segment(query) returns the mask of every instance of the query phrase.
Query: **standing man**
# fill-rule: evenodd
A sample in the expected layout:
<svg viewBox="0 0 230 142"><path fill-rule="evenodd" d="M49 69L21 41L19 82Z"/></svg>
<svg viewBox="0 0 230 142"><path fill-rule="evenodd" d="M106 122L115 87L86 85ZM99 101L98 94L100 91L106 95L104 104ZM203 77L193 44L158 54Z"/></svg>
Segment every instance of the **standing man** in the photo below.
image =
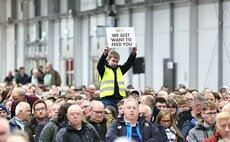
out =
<svg viewBox="0 0 230 142"><path fill-rule="evenodd" d="M28 83L29 83L29 77L25 72L25 68L24 67L20 67L19 72L19 74L15 77L16 81L17 84L21 84L24 85Z"/></svg>
<svg viewBox="0 0 230 142"><path fill-rule="evenodd" d="M134 62L135 61L137 48L135 47L132 48L131 53L128 59L123 65L119 65L120 57L119 53L115 51L111 51L109 54L110 49L107 45L104 49L104 52L99 60L97 67L98 73L99 71L100 92L100 96L101 100L105 106L106 107L110 105L115 106L113 107L117 108L117 103L121 100L126 97L124 82L124 75L132 66Z"/></svg>
<svg viewBox="0 0 230 142"><path fill-rule="evenodd" d="M46 73L44 79L44 85L47 87L51 87L52 85L59 86L61 85L61 79L59 73L55 70L54 70L52 65L51 63L47 63L46 68Z"/></svg>
<svg viewBox="0 0 230 142"><path fill-rule="evenodd" d="M86 124L87 123L82 122L83 118L83 113L82 108L78 105L72 105L68 108L67 115L68 121L67 125L59 130L56 136L56 142L100 142L99 137L96 131L91 127Z"/></svg>

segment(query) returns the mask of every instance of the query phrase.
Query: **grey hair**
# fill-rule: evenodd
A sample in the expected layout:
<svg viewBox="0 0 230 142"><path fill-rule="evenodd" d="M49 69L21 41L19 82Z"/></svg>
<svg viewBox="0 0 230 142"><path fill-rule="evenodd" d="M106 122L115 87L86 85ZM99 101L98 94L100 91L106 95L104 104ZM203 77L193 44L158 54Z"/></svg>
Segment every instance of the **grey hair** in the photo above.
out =
<svg viewBox="0 0 230 142"><path fill-rule="evenodd" d="M17 116L21 110L25 110L27 106L31 107L30 106L28 103L24 102L20 102L16 107L15 112L16 117Z"/></svg>
<svg viewBox="0 0 230 142"><path fill-rule="evenodd" d="M91 109L95 107L96 105L100 105L104 106L102 102L97 100L92 100L94 101L91 101L90 105Z"/></svg>
<svg viewBox="0 0 230 142"><path fill-rule="evenodd" d="M19 94L17 95L24 96L26 95L26 91L22 88L18 88L20 87L13 89L12 93L13 92L17 92Z"/></svg>
<svg viewBox="0 0 230 142"><path fill-rule="evenodd" d="M126 100L125 98L124 105L125 107L127 103L130 102L135 102L136 106L139 107L138 101L136 99L132 98L127 98Z"/></svg>
<svg viewBox="0 0 230 142"><path fill-rule="evenodd" d="M195 98L194 99L192 102L192 105L195 106L199 103L202 103L206 101L205 97L203 95L199 95Z"/></svg>

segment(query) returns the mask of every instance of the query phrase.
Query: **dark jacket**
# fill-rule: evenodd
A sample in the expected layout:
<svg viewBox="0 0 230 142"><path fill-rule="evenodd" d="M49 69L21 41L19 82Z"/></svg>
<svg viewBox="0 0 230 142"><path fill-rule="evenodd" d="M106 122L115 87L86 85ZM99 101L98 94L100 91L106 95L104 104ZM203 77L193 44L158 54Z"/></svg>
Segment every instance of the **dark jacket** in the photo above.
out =
<svg viewBox="0 0 230 142"><path fill-rule="evenodd" d="M31 109L35 101L39 99L38 97L34 96L27 96L26 94L26 102L30 104L30 107ZM11 107L11 117L12 119L15 115L15 109L18 103L17 104L14 100L14 102L12 102Z"/></svg>
<svg viewBox="0 0 230 142"><path fill-rule="evenodd" d="M138 121L139 129L140 127L140 132L142 137L142 141L145 142L164 142L164 140L156 125L155 125L150 122L146 121L145 117L141 117ZM114 121L107 132L106 137L106 141L108 142L112 142L119 137L124 136L126 136L126 124L123 118L121 117Z"/></svg>
<svg viewBox="0 0 230 142"><path fill-rule="evenodd" d="M29 76L26 74L23 75L25 76L21 76L19 73L15 78L17 78L15 80L17 84L21 84L24 85L28 83L29 83Z"/></svg>
<svg viewBox="0 0 230 142"><path fill-rule="evenodd" d="M39 123L35 117L33 116L31 117L30 117L28 121L25 123L25 127L24 128L26 133L28 134L30 142L33 142L36 135L40 135L41 134L37 132L37 127L39 124ZM46 124L48 120L48 119L43 123Z"/></svg>
<svg viewBox="0 0 230 142"><path fill-rule="evenodd" d="M194 127L195 127L195 119L191 119L193 120L189 120L185 121L182 127L181 131L185 139L186 139L188 135L190 130Z"/></svg>
<svg viewBox="0 0 230 142"><path fill-rule="evenodd" d="M191 110L187 110L189 111L185 111L180 114L178 122L178 128L181 130L185 121L190 120L194 118L191 114Z"/></svg>
<svg viewBox="0 0 230 142"><path fill-rule="evenodd" d="M56 137L56 142L99 142L100 140L100 139L95 129L89 126L84 122L82 122L82 128L79 130L76 129L71 126L72 125L67 124L67 126L60 129L57 134Z"/></svg>
<svg viewBox="0 0 230 142"><path fill-rule="evenodd" d="M101 140L104 141L106 140L105 136L107 131L112 123L113 119L114 120L113 118L106 115L105 114L103 121L99 123L94 122L90 120L90 117L85 117L85 119L83 121L85 122L90 126L94 128L95 128L95 129L100 137Z"/></svg>
<svg viewBox="0 0 230 142"><path fill-rule="evenodd" d="M120 67L121 71L123 75L131 68L135 60L136 56L136 54L134 55L130 54L130 56L129 56L127 61L122 65L120 65L116 68L115 69L108 65L106 61L107 55L106 57L103 53L97 65L97 69L101 78L102 79L104 75L105 69L104 65L105 66L107 66L107 67L112 69L114 73L115 77L115 82L114 95L105 97L105 98L110 99L114 99L112 98L118 99L122 99L122 96L120 96L119 91L117 80L116 73L117 68Z"/></svg>
<svg viewBox="0 0 230 142"><path fill-rule="evenodd" d="M156 106L154 106L153 111L153 113L151 119L152 122L155 123L156 118L158 114L160 111Z"/></svg>
<svg viewBox="0 0 230 142"><path fill-rule="evenodd" d="M164 142L169 142L165 129L162 125L158 124L157 123L157 127L159 128L160 134L161 132L163 139L164 137ZM178 138L177 136L177 142L184 142L186 141L182 138Z"/></svg>

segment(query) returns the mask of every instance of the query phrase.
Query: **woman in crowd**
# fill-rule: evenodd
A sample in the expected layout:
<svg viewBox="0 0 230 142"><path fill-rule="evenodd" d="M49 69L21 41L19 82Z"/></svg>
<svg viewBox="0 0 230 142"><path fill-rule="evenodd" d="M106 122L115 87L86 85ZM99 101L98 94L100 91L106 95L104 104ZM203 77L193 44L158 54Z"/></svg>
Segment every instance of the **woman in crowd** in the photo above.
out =
<svg viewBox="0 0 230 142"><path fill-rule="evenodd" d="M156 119L156 122L155 122L158 126L158 128L162 130L163 129L165 129L165 131L167 135L169 142L184 142L184 139L182 134L179 129L175 123L175 122L172 115L171 115L170 111L166 110L161 110L158 115Z"/></svg>

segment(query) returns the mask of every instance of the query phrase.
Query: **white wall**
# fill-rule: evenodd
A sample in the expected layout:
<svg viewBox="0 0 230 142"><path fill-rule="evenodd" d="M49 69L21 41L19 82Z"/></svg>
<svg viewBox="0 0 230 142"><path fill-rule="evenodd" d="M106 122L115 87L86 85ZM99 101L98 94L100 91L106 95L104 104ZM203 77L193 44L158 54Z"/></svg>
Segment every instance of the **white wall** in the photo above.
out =
<svg viewBox="0 0 230 142"><path fill-rule="evenodd" d="M201 90L205 88L205 87L209 87L217 91L218 83L218 68L217 70L218 62L217 50L218 48L218 24L217 26L218 21L217 14L213 3L209 3L207 4L200 4L198 8L198 29L198 33L199 61L198 60L199 64L198 70L199 69L198 73L199 79L199 88L197 89Z"/></svg>
<svg viewBox="0 0 230 142"><path fill-rule="evenodd" d="M229 2L225 2L224 5L225 9L224 10L224 17L223 15L224 20L222 21L224 21L223 28L224 31L223 36L223 85L227 85L230 86L230 80L228 76L229 76L230 66L230 40L229 42L230 36L230 17L229 19L230 15L230 2L228 1Z"/></svg>
<svg viewBox="0 0 230 142"><path fill-rule="evenodd" d="M177 65L177 74L176 72L177 80L177 84L175 84L176 86L179 84L185 84L187 87L189 84L189 10L187 5L183 4L177 4L179 5L175 5L174 16L174 40L174 61Z"/></svg>
<svg viewBox="0 0 230 142"><path fill-rule="evenodd" d="M170 29L169 12L169 6L167 5L162 6L154 7L153 14L153 47L154 69L153 87L157 92L163 84L163 59L165 58L169 58L170 53L169 51L170 47L169 42Z"/></svg>

